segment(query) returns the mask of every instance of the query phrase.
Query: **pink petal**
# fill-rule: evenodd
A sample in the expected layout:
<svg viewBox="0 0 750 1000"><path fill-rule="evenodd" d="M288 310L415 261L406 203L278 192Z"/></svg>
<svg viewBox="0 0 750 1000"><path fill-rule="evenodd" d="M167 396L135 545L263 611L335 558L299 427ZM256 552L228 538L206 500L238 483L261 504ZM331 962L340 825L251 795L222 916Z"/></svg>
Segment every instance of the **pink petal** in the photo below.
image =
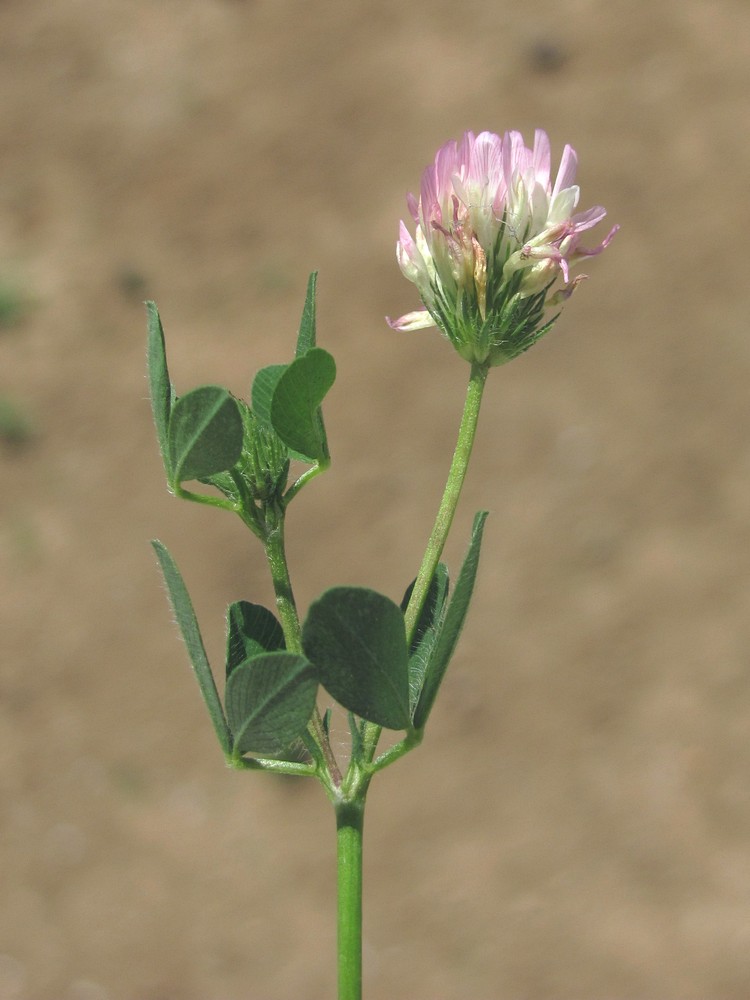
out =
<svg viewBox="0 0 750 1000"><path fill-rule="evenodd" d="M401 332L410 332L435 326L435 323L427 309L421 309L406 314L394 320L386 316L386 321L390 327Z"/></svg>
<svg viewBox="0 0 750 1000"><path fill-rule="evenodd" d="M550 172L550 143L546 131L536 128L535 133L533 156L533 165L535 180L547 190L549 188Z"/></svg>
<svg viewBox="0 0 750 1000"><path fill-rule="evenodd" d="M468 176L482 187L489 187L493 190L502 176L502 146L498 136L489 132L482 132L477 136L472 153Z"/></svg>
<svg viewBox="0 0 750 1000"><path fill-rule="evenodd" d="M619 224L614 226L600 244L591 249L582 249L576 248L574 254L575 258L584 257L597 255L603 251L609 244L620 228Z"/></svg>
<svg viewBox="0 0 750 1000"><path fill-rule="evenodd" d="M456 153L456 168L454 172L462 173L465 178L467 170L472 158L472 154L476 139L475 134L470 131L466 131L463 135L457 146Z"/></svg>
<svg viewBox="0 0 750 1000"><path fill-rule="evenodd" d="M402 219L399 228L399 239L398 243L401 251L412 260L418 255L421 260L421 256L411 235Z"/></svg>
<svg viewBox="0 0 750 1000"><path fill-rule="evenodd" d="M422 221L423 226L427 231L431 222L436 216L436 208L437 210L437 217L441 218L439 210L435 171L434 165L426 168L422 176L420 195L420 202Z"/></svg>
<svg viewBox="0 0 750 1000"><path fill-rule="evenodd" d="M503 175L507 191L512 191L513 176L518 167L519 151L524 148L523 143L523 139L520 133L516 131L507 131L503 137Z"/></svg>
<svg viewBox="0 0 750 1000"><path fill-rule="evenodd" d="M407 206L412 217L417 225L420 222L419 215L419 203L413 194L409 193L407 196Z"/></svg>
<svg viewBox="0 0 750 1000"><path fill-rule="evenodd" d="M574 231L578 232L586 230L593 227L607 215L606 210L601 206L595 206L585 211L573 216L570 221L574 228Z"/></svg>
<svg viewBox="0 0 750 1000"><path fill-rule="evenodd" d="M574 179L577 167L577 155L574 149L570 145L566 145L563 151L560 165L554 187L552 193L553 198L561 191L571 186Z"/></svg>
<svg viewBox="0 0 750 1000"><path fill-rule="evenodd" d="M396 245L396 255L399 266L405 277L419 286L422 280L427 280L427 269L423 256L402 220L400 226L399 239Z"/></svg>
<svg viewBox="0 0 750 1000"><path fill-rule="evenodd" d="M450 141L439 149L435 159L434 174L436 189L436 200L442 205L450 196L452 189L452 177L457 171L459 164L457 153L457 145L455 141Z"/></svg>

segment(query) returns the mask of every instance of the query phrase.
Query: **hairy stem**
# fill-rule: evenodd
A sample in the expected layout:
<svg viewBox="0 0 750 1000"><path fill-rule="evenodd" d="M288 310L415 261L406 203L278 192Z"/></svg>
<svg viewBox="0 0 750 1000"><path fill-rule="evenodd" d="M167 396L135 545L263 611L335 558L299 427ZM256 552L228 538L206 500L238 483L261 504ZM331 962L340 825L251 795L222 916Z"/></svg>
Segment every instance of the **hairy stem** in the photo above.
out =
<svg viewBox="0 0 750 1000"><path fill-rule="evenodd" d="M484 388L489 368L485 365L473 364L456 445L444 492L422 562L405 615L407 639L410 643L426 598L430 584L443 551L452 523L466 475L473 447Z"/></svg>

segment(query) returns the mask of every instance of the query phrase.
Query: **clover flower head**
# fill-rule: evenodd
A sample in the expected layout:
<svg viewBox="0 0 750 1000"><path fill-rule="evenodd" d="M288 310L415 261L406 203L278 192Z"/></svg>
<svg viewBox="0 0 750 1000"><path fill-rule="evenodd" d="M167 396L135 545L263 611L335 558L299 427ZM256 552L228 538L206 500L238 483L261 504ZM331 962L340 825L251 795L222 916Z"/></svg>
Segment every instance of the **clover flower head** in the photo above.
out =
<svg viewBox="0 0 750 1000"><path fill-rule="evenodd" d="M394 329L407 331L437 326L446 334L463 358L480 364L499 365L520 354L548 331L560 313L547 320L544 311L567 299L585 276L570 277L575 264L604 250L620 227L615 226L599 244L588 250L580 245L582 235L607 215L600 205L578 213L579 189L573 182L578 159L574 150L566 144L554 182L551 175L550 143L545 131L537 129L532 149L525 146L521 133L512 131L503 134L466 132L460 140L446 143L423 173L419 199L409 194L407 203L415 225L414 238L402 220L397 245L397 260L404 276L415 284L425 307L388 322ZM551 287L561 278L563 285L554 294Z"/></svg>

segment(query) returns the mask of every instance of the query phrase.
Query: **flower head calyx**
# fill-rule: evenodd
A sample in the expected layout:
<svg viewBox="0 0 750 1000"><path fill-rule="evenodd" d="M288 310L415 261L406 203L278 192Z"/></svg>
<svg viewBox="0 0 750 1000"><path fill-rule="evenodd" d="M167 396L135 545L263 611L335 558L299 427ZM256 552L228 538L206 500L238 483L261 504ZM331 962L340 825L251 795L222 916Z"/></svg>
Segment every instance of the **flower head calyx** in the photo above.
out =
<svg viewBox="0 0 750 1000"><path fill-rule="evenodd" d="M580 246L581 234L606 217L605 209L599 206L575 214L580 190L573 182L578 161L574 149L566 145L554 183L550 171L550 145L546 132L536 129L533 148L526 147L520 132L466 134L459 140L446 143L423 173L419 199L410 194L407 201L415 226L414 238L402 220L396 256L404 276L416 285L425 308L387 322L396 329L410 331L438 325L466 361L493 366L507 362L524 351L551 328L559 313L547 319L544 311L569 297L585 275L571 279L571 269L581 260L602 252L620 227L615 226L598 245L588 250ZM564 284L554 294L551 287L561 278Z"/></svg>

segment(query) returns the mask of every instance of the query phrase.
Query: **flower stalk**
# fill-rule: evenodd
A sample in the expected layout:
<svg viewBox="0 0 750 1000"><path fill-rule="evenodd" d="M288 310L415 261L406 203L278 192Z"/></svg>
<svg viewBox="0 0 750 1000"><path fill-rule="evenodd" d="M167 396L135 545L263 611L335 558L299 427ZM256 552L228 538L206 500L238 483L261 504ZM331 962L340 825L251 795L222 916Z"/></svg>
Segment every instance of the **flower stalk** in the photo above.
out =
<svg viewBox="0 0 750 1000"><path fill-rule="evenodd" d="M431 582L440 559L452 524L468 469L477 429L482 398L489 369L488 365L474 363L472 368L456 444L444 491L415 584L405 614L405 623L407 642L411 640Z"/></svg>

